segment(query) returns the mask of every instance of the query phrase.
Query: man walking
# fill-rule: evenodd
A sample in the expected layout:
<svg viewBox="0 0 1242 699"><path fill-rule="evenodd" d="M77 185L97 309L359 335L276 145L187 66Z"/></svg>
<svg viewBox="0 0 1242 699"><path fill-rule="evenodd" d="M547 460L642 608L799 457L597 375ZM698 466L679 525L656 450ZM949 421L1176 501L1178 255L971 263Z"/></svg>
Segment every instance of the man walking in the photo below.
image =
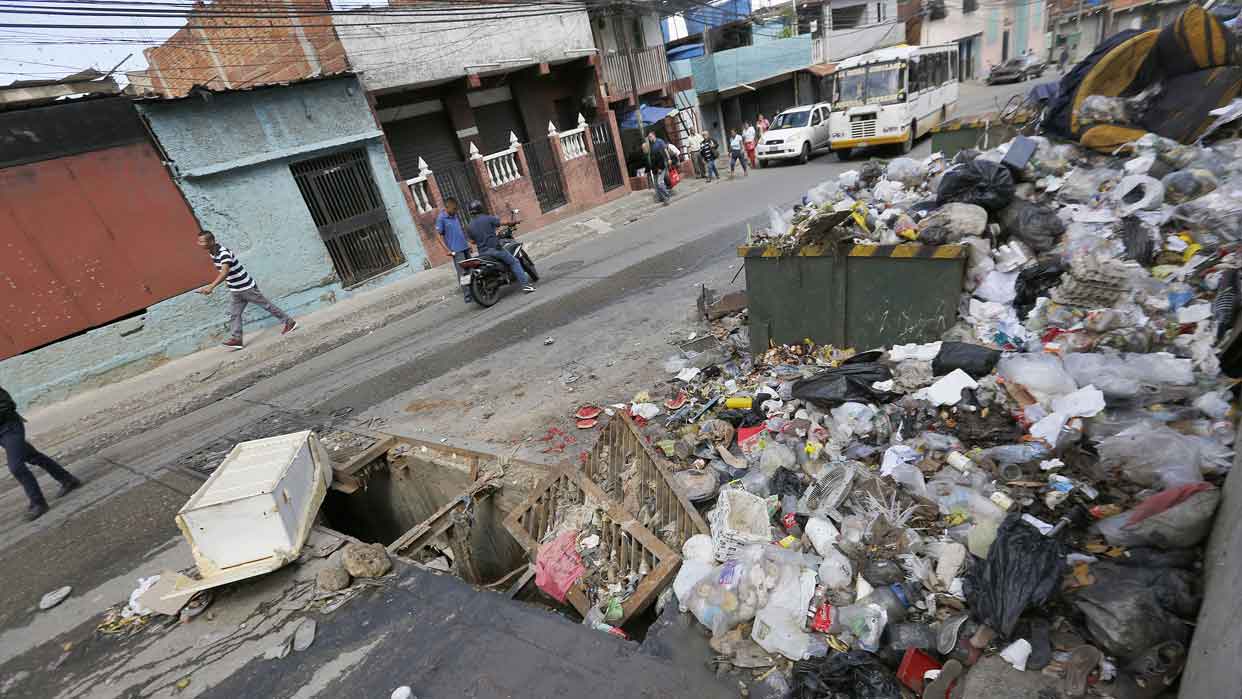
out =
<svg viewBox="0 0 1242 699"><path fill-rule="evenodd" d="M701 144L699 155L703 163L706 181L719 180L719 176L717 167L718 145L708 132L701 133Z"/></svg>
<svg viewBox="0 0 1242 699"><path fill-rule="evenodd" d="M1068 46L1063 45L1058 58L1058 67L1060 73L1064 73L1069 60Z"/></svg>
<svg viewBox="0 0 1242 699"><path fill-rule="evenodd" d="M745 127L742 134L746 156L752 168L757 167L756 152L756 130L754 126L748 122L745 122Z"/></svg>
<svg viewBox="0 0 1242 699"><path fill-rule="evenodd" d="M748 176L747 163L743 150L744 146L744 140L742 135L735 129L730 142L730 178L734 176L735 167L740 161L744 176Z"/></svg>
<svg viewBox="0 0 1242 699"><path fill-rule="evenodd" d="M498 217L486 213L481 202L476 200L471 202L469 210L472 218L466 229L469 239L473 242L478 253L504 262L509 268L517 282L523 285L523 291L530 293L536 291L527 273L518 260L502 246L496 233L497 229L502 223ZM502 224L512 225L512 221Z"/></svg>
<svg viewBox="0 0 1242 699"><path fill-rule="evenodd" d="M53 459L40 452L26 440L24 421L16 409L16 404L4 389L0 387L0 443L6 454L9 470L22 487L29 501L26 518L30 522L48 512L49 507L35 476L28 468L27 464L38 466L60 483L59 498L81 486L81 481L72 475Z"/></svg>
<svg viewBox="0 0 1242 699"><path fill-rule="evenodd" d="M435 222L435 229L439 235L439 240L445 251L452 259L456 274L463 291L464 301L468 304L474 301L469 283L469 276L459 264L470 257L469 245L461 222L457 200L451 196L444 199L444 207L439 213Z"/></svg>
<svg viewBox="0 0 1242 699"><path fill-rule="evenodd" d="M656 200L667 207L670 195L667 185L666 178L670 160L667 143L653 133L649 133L643 147L648 154L654 181Z"/></svg>
<svg viewBox="0 0 1242 699"><path fill-rule="evenodd" d="M697 132L693 132L687 139L687 149L691 157L696 177L701 178L705 177L705 165L701 151L703 145L704 139L703 135Z"/></svg>
<svg viewBox="0 0 1242 699"><path fill-rule="evenodd" d="M290 332L298 326L293 319L263 295L256 283L232 252L218 243L213 233L209 231L199 233L198 244L211 254L213 264L219 270L216 278L206 286L198 289L198 293L209 296L217 286L226 282L231 293L230 320L230 337L221 345L232 350L243 349L243 313L249 302L258 305L283 323L282 335Z"/></svg>

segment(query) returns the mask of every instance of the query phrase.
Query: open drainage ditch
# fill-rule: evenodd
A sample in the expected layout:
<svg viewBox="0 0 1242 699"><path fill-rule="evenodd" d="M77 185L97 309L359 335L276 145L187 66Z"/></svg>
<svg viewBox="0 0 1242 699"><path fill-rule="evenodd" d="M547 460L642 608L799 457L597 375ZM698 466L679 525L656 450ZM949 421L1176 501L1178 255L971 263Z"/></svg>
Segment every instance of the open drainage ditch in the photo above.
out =
<svg viewBox="0 0 1242 699"><path fill-rule="evenodd" d="M353 488L330 490L320 511L325 525L365 542L383 544L392 555L455 575L467 582L503 594L510 592L514 599L552 609L578 622L582 617L572 606L559 604L540 591L527 572L527 552L506 528L503 522L530 495L515 484L539 479L544 473L522 474L520 466L509 466L504 477L489 482L474 477L489 468L476 457L462 458L464 451L446 447L415 446L381 451L365 463L354 463L347 477ZM622 628L631 639L642 640L656 617L653 608L647 608L629 618Z"/></svg>

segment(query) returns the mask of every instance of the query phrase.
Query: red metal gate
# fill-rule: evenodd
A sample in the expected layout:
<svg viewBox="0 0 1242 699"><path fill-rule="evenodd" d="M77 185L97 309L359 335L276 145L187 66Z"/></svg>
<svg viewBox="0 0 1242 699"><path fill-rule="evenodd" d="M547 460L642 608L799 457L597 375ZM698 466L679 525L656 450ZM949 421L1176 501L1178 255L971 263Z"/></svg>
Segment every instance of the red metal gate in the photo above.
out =
<svg viewBox="0 0 1242 699"><path fill-rule="evenodd" d="M201 285L215 276L207 254L196 247L197 222L149 141L139 141L113 147L17 165L0 171L0 359L7 358L126 316Z"/></svg>

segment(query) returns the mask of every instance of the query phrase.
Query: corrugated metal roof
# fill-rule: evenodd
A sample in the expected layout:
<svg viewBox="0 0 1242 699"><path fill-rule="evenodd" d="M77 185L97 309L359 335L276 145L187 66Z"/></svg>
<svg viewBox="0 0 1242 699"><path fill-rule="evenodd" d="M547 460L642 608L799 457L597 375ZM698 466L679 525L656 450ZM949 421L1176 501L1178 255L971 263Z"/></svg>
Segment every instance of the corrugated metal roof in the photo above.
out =
<svg viewBox="0 0 1242 699"><path fill-rule="evenodd" d="M183 100L201 96L205 94L219 94L239 92L249 92L271 88L284 87L356 75L351 69L337 72L286 81L256 83L240 87L216 87L204 85L193 86L186 95L176 96L170 96L158 94L147 94L134 97L135 101L144 102L165 102Z"/></svg>

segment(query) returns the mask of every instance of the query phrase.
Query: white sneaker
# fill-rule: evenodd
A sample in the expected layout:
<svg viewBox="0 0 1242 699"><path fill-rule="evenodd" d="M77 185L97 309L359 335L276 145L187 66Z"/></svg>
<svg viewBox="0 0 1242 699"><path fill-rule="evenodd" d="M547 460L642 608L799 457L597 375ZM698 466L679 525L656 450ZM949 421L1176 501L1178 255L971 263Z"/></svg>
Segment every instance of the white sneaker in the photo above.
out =
<svg viewBox="0 0 1242 699"><path fill-rule="evenodd" d="M527 293L531 293L536 291L536 287L530 284L526 284L528 285L524 285L522 290Z"/></svg>

